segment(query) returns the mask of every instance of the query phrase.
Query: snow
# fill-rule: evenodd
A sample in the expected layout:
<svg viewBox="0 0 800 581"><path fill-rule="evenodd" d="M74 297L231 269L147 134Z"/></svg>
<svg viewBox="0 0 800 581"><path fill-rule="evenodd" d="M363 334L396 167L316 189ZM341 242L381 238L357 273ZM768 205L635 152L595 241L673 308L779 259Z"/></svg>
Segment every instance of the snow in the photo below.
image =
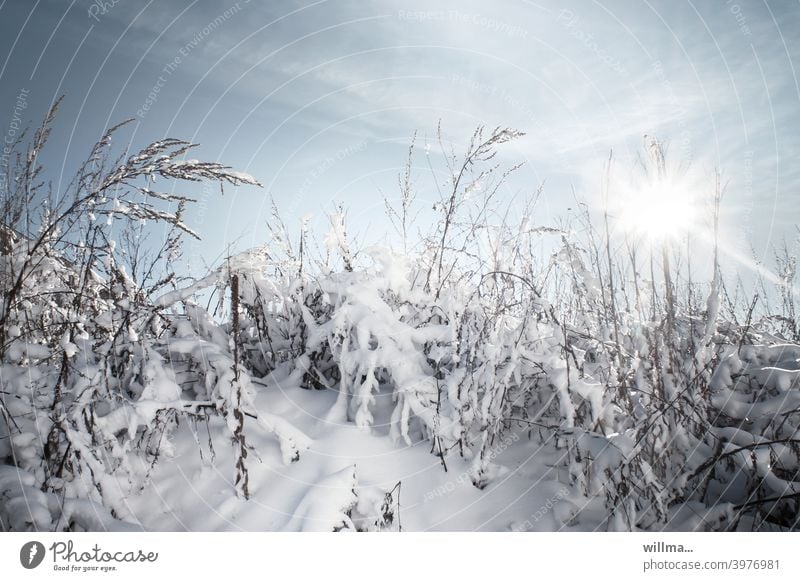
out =
<svg viewBox="0 0 800 581"><path fill-rule="evenodd" d="M51 249L31 267L23 266L31 245L19 243L1 260L6 272L25 267L24 287L8 309L0 362L0 526L5 530L229 530L316 531L486 530L500 531L724 529L742 525L797 528L794 499L764 500L799 493L800 346L769 330L769 316L740 325L720 321L722 280L717 272L705 291L665 312L655 280L647 296L606 285L614 258L590 252L568 231L530 228L529 215L519 220L533 248L541 233L558 233L562 241L545 257L519 243L516 226L489 223L496 208L481 208L479 197L495 190L494 169L479 170L494 154L477 145L461 182L453 176L453 203L434 202L444 217L412 252L401 255L386 245L352 248L343 209L333 214L321 249L313 246L306 218L301 223L302 253L295 255L290 234L275 224L271 243L230 257L203 277L149 294L117 258L112 240L95 249L74 245ZM252 176L195 160L175 161L163 149L178 145L168 140L129 160L145 174L255 184ZM104 211L131 226L150 219L192 233L174 214L132 202L122 190ZM212 288L219 304L202 307L199 297ZM491 138L500 144L517 133L496 129ZM89 271L75 272L91 252L98 254ZM146 190L144 196L170 202L178 199ZM85 281L77 301L72 294L75 280ZM450 216L462 203L472 210ZM84 219L80 227L103 228Z"/></svg>
<svg viewBox="0 0 800 581"><path fill-rule="evenodd" d="M163 307L168 307L180 301L186 300L194 295L198 292L216 284L219 280L221 275L221 271L216 271L198 280L193 284L186 287L168 292L156 298L155 302L156 306Z"/></svg>
<svg viewBox="0 0 800 581"><path fill-rule="evenodd" d="M403 530L512 530L514 522L525 530L592 530L594 521L571 518L588 502L575 494L548 465L556 461L559 453L547 452L535 441L517 448L528 439L524 436L497 452L494 460L498 462L497 479L482 490L475 489L469 478L470 462L453 460L445 473L438 459L431 455L427 444L420 442L410 447L397 445L387 433L366 435L351 424L320 423L319 419L336 395L275 386L260 392L255 403L260 410L269 409L314 439L301 461L285 464L282 451L267 435L250 434L262 461L254 464L251 476L254 496L247 503L237 500L228 479L233 458L217 456L213 464L204 465L198 460L197 443L187 429L176 436L176 460L162 467L160 477L152 483L152 492L132 499L132 510L147 530L191 530L298 531L348 529L374 519L374 505L378 497L402 481L401 506L399 516ZM218 446L224 446L224 429L219 424L212 428ZM209 508L198 512L198 505Z"/></svg>
<svg viewBox="0 0 800 581"><path fill-rule="evenodd" d="M119 344L92 351L93 337L112 332L134 309L131 297L121 296L100 305L97 317L50 343L60 348L75 370L62 426L64 440L91 476L56 482L52 492L41 492L43 445L51 410L32 418L31 402L44 397L38 388L59 375L58 368L42 364L54 350L15 333L3 369L3 380L19 397L3 399L3 409L27 426L23 432L2 422L0 454L13 456L16 466L0 466L0 521L7 530L270 530L279 531L420 530L570 531L726 527L748 489L744 466L773 494L796 494L800 486L780 473L799 464L784 431L765 436L773 418L800 407L800 348L787 343L765 346L720 344L716 353L707 345L695 356L700 364L714 354L717 366L708 373L708 404L728 421L746 421L758 427L750 432L727 426L716 426L717 450L734 468L703 471L715 448L661 413L645 433L634 422L646 416L652 370L646 357L632 357L635 414L625 419L611 389L601 346L614 344L606 331L602 345L576 342L572 360L563 351L570 333L535 314L488 314L478 295L461 288L446 288L438 298L414 284L414 261L376 245L364 251L365 266L317 277L307 289L305 280L281 280L268 272L269 254L262 248L243 253L194 283L160 294L151 307L166 321L156 334L129 317ZM220 320L193 301L196 293L211 286L226 288L229 268L240 277L241 356L235 361L231 320ZM668 495L693 486L697 475L715 474L706 489L713 505L691 499L677 507ZM136 361L127 373L105 379L100 351ZM653 341L649 329L637 328L627 340L631 350L646 351ZM677 451L685 455L665 484L660 458ZM674 398L681 384L667 373L661 375L664 392ZM332 220L336 248L345 243L342 217ZM259 300L271 327L257 327L253 306ZM575 255L562 255L579 274L583 266ZM308 376L314 372L324 389L310 389ZM584 273L589 295L597 292L591 274ZM632 480L643 493L636 498L627 492ZM537 299L535 308L547 313L551 305ZM306 332L300 342L293 334L301 323ZM246 489L241 485L242 466L247 470Z"/></svg>
<svg viewBox="0 0 800 581"><path fill-rule="evenodd" d="M68 334L65 334L62 338L60 344L64 351L65 356L68 358L72 358L79 350L77 346L72 342L71 342Z"/></svg>
<svg viewBox="0 0 800 581"><path fill-rule="evenodd" d="M250 174L243 172L238 171L228 170L227 173L235 178L242 183L252 185L259 185L259 182Z"/></svg>
<svg viewBox="0 0 800 581"><path fill-rule="evenodd" d="M315 485L308 490L294 510L291 520L283 527L284 531L322 532L345 529L356 529L349 515L359 499L355 492L357 485L356 466L350 466L331 474L323 476Z"/></svg>
<svg viewBox="0 0 800 581"><path fill-rule="evenodd" d="M325 244L328 249L332 251L342 248L346 248L347 243L346 239L344 221L344 215L340 213L337 213L330 216L331 227L325 238Z"/></svg>
<svg viewBox="0 0 800 581"><path fill-rule="evenodd" d="M130 532L141 531L143 527L130 523L123 522L113 517L106 508L86 500L60 498L55 494L42 492L35 485L35 479L31 474L12 466L0 465L0 523L0 531L51 530L73 530Z"/></svg>

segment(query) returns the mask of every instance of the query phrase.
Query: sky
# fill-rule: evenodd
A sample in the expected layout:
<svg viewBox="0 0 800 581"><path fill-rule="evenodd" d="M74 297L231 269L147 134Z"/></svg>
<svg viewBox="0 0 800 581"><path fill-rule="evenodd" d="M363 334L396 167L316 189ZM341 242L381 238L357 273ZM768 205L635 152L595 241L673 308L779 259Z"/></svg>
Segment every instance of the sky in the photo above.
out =
<svg viewBox="0 0 800 581"><path fill-rule="evenodd" d="M350 227L375 240L386 234L382 198L398 195L397 179L414 133L419 146L434 143L439 122L446 142L461 152L476 125L514 127L527 135L503 149L502 162L526 162L501 194L512 200L545 184L536 219L551 226L571 211L576 196L596 208L602 185L603 165L612 151L618 167L631 167L648 134L668 143L670 158L691 169L693 187L710 192L716 168L727 184L723 216L727 254L769 261L773 249L800 224L800 83L800 2L727 1L456 2L324 0L289 2L178 0L167 2L120 0L0 0L0 129L7 138L16 116L34 125L59 95L66 95L48 154L47 177L62 188L103 130L126 118L136 120L124 137L135 147L169 136L202 144L193 157L219 161L256 176L264 188L187 189L199 199L185 219L204 239L187 245L186 259L193 272L220 259L228 250L264 244L272 197L289 225L308 217L312 228L325 230L328 214L340 203L347 209ZM434 159L434 178L422 159L415 178L423 209L434 194L432 179L444 179Z"/></svg>

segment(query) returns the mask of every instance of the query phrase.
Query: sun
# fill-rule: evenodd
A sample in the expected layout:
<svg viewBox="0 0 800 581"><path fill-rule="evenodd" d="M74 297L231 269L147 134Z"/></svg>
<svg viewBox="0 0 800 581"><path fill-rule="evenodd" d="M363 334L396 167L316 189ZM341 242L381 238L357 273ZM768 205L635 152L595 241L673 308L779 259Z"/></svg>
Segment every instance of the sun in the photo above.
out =
<svg viewBox="0 0 800 581"><path fill-rule="evenodd" d="M655 241L679 237L692 229L696 222L698 198L693 188L684 183L672 181L660 181L653 184L645 184L627 191L620 201L619 215L623 226L626 231L634 233Z"/></svg>

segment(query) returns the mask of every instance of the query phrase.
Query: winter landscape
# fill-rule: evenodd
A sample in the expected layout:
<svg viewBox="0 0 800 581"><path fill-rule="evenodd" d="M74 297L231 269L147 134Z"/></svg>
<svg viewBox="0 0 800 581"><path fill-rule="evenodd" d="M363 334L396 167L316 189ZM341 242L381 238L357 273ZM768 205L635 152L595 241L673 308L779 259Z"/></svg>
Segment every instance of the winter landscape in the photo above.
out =
<svg viewBox="0 0 800 581"><path fill-rule="evenodd" d="M545 128L517 119L509 101L488 116L448 114L443 104L377 138L378 122L350 141L316 146L322 157L298 165L292 186L276 186L270 166L215 146L213 128L201 136L147 125L149 109L176 107L168 77L155 93L146 82L129 109L106 107L100 128L70 130L70 115L83 97L56 86L41 108L17 87L3 93L14 132L6 132L0 206L0 531L794 531L800 527L800 322L797 314L797 171L761 193L753 175L768 182L772 164L796 165L796 135L769 148L751 145L745 160L729 152L702 156L699 137L687 137L690 108L670 119L636 121L629 136L595 138L580 179L561 169L531 171L543 146L531 146ZM550 17L565 38L605 64L601 76L633 74L632 56L582 39L599 21L577 16L590 7L552 7ZM205 8L193 33L197 44L176 65L212 49L245 6ZM361 162L365 175L372 151L381 150L382 181L361 181L362 190L335 189L336 174ZM481 26L482 21L392 7L381 10L413 26ZM746 21L725 4L718 11L734 34L772 43L755 8ZM491 17L482 34L504 34L504 42L522 42L536 18ZM132 9L111 3L82 6L97 30ZM450 72L441 73L456 93L478 92L477 101L504 98L496 83L492 95ZM655 81L669 111L685 85ZM744 191L774 214L740 214ZM225 124L252 124L231 105ZM783 97L789 110L796 114L799 93ZM666 81L668 63L649 70ZM253 213L253 231L238 227ZM206 110L188 116L199 124ZM352 186L359 174L340 178Z"/></svg>

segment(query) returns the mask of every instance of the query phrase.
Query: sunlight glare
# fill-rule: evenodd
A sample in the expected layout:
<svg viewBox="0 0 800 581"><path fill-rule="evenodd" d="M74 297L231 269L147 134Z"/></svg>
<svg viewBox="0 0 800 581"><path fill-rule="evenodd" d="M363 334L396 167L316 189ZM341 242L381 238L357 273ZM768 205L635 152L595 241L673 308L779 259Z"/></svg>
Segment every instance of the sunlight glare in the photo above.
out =
<svg viewBox="0 0 800 581"><path fill-rule="evenodd" d="M645 236L651 239L663 239L669 237L676 237L690 230L694 223L696 216L696 206L697 201L689 188L682 184L672 183L659 183L631 192L622 207L622 221L626 230Z"/></svg>

